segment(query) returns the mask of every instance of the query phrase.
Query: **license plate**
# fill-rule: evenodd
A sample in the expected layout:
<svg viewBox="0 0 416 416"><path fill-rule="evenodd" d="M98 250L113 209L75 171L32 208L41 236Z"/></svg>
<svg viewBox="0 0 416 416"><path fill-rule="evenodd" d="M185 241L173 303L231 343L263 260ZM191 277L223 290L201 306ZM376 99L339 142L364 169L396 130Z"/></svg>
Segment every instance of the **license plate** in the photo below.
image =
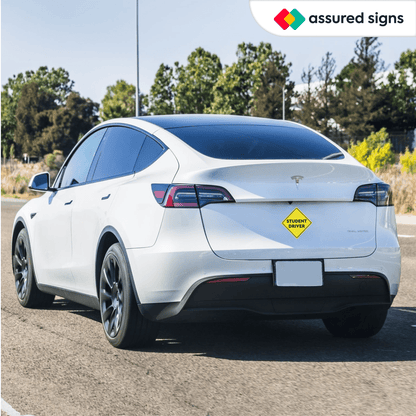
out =
<svg viewBox="0 0 416 416"><path fill-rule="evenodd" d="M323 263L320 261L274 261L274 277L275 275L274 284L277 286L289 287L291 286L306 287L323 286Z"/></svg>

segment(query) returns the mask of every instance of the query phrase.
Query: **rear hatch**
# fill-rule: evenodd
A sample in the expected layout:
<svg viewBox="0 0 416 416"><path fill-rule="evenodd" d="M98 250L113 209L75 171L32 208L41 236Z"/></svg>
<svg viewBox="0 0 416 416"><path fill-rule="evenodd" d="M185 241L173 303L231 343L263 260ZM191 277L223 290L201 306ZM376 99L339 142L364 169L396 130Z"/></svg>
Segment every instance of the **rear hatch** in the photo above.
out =
<svg viewBox="0 0 416 416"><path fill-rule="evenodd" d="M375 180L370 171L359 165L330 160L318 161L236 162L230 166L194 172L192 183L216 185L226 188L235 199L235 203L208 204L201 209L201 215L207 238L213 251L222 258L235 260L340 258L369 256L375 249L376 207L369 202L353 202L355 190L361 185Z"/></svg>

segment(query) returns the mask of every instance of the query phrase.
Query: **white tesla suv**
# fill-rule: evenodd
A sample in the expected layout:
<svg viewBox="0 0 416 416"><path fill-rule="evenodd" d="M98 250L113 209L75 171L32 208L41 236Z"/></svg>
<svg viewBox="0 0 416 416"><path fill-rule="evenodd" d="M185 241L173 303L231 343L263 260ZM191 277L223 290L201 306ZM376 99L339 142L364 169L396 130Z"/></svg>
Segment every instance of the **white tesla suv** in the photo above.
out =
<svg viewBox="0 0 416 416"><path fill-rule="evenodd" d="M333 142L310 129L291 122L249 117L204 115L172 115L110 120L96 126L74 147L51 188L47 172L32 177L30 187L45 194L27 203L16 215L12 237L12 259L18 300L25 307L44 307L51 304L56 295L100 310L105 334L112 345L121 348L144 345L155 340L159 322L263 317L276 318L321 318L332 335L346 337L370 337L381 329L399 285L401 259L390 187Z"/></svg>

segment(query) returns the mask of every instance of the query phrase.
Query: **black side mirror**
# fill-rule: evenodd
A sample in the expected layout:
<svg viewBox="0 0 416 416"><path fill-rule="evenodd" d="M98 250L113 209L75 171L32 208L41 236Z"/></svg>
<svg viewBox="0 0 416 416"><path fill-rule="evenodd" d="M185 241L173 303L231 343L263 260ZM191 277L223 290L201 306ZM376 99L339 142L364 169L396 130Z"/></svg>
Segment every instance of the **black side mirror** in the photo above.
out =
<svg viewBox="0 0 416 416"><path fill-rule="evenodd" d="M29 183L28 188L35 191L45 192L48 191L56 191L56 188L53 188L49 187L50 180L50 176L49 172L42 172L32 177Z"/></svg>

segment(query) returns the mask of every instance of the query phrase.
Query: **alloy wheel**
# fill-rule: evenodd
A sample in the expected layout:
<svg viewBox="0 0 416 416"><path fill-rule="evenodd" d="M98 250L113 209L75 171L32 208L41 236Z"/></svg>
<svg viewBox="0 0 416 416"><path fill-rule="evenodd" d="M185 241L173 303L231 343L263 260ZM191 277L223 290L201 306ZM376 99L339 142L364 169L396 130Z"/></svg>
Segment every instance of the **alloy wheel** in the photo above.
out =
<svg viewBox="0 0 416 416"><path fill-rule="evenodd" d="M28 285L29 266L27 253L27 248L24 240L22 236L19 236L15 247L15 253L13 257L13 267L15 279L15 284L18 298L23 301L27 293Z"/></svg>
<svg viewBox="0 0 416 416"><path fill-rule="evenodd" d="M121 276L122 271L121 270L117 258L111 253L106 259L102 269L100 286L101 296L101 300L100 305L103 325L105 330L109 337L114 338L118 333L120 329L122 321L124 309L124 293L123 282Z"/></svg>

